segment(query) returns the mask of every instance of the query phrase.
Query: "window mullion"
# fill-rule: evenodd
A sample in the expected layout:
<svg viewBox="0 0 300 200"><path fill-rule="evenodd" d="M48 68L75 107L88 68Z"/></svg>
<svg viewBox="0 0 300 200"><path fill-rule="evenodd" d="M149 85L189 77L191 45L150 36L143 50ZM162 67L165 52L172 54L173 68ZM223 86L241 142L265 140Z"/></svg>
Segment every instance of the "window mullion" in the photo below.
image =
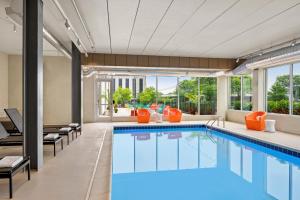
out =
<svg viewBox="0 0 300 200"><path fill-rule="evenodd" d="M289 106L289 114L292 115L293 113L293 64L291 64L290 67L289 71L290 70L289 76L290 74L289 79L289 103L290 101Z"/></svg>
<svg viewBox="0 0 300 200"><path fill-rule="evenodd" d="M241 76L240 79L240 110L243 110L243 76Z"/></svg>

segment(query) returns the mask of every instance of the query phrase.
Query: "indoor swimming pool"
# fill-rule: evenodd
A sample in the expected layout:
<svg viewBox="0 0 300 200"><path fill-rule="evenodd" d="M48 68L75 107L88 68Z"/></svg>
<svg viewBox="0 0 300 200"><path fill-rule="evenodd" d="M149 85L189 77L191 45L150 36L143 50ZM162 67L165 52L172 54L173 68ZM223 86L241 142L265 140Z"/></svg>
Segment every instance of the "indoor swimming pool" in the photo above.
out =
<svg viewBox="0 0 300 200"><path fill-rule="evenodd" d="M259 199L284 199L300 200L300 162L299 153L288 151L279 147L266 144L257 144L252 141L236 137L232 134L216 130L210 130L203 126L157 127L115 127L113 140L112 195L112 200L171 200L228 199L232 200Z"/></svg>

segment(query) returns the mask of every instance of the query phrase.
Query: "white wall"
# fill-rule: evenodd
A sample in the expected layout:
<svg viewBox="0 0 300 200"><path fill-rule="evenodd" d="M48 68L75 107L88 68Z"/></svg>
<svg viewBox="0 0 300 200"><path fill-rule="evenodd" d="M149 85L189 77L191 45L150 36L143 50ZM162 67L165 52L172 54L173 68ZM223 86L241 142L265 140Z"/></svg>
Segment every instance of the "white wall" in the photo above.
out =
<svg viewBox="0 0 300 200"><path fill-rule="evenodd" d="M71 61L65 57L57 56L45 56L44 59L44 89L43 93L44 105L44 124L65 124L71 122ZM8 58L8 107L12 108L16 108L22 113L22 57L17 55L9 55Z"/></svg>
<svg viewBox="0 0 300 200"><path fill-rule="evenodd" d="M4 111L3 109L8 107L8 55L3 53L0 53L0 117L4 117L6 116Z"/></svg>
<svg viewBox="0 0 300 200"><path fill-rule="evenodd" d="M83 78L83 93L82 91L83 97L83 122L87 123L90 122L94 122L96 121L95 116L95 88L94 90L95 84L95 77L93 74L92 76Z"/></svg>

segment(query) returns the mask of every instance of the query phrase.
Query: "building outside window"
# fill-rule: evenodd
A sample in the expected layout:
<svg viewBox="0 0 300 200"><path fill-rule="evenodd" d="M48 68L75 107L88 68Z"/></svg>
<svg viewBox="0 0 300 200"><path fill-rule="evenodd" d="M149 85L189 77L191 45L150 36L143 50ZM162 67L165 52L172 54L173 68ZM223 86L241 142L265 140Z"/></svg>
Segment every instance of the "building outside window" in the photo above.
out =
<svg viewBox="0 0 300 200"><path fill-rule="evenodd" d="M136 78L133 78L132 81L132 88L133 98L136 98L137 97L136 92Z"/></svg>
<svg viewBox="0 0 300 200"><path fill-rule="evenodd" d="M128 88L129 88L129 78L126 78L125 81L125 87Z"/></svg>
<svg viewBox="0 0 300 200"><path fill-rule="evenodd" d="M122 79L120 77L119 81L118 86L122 88Z"/></svg>

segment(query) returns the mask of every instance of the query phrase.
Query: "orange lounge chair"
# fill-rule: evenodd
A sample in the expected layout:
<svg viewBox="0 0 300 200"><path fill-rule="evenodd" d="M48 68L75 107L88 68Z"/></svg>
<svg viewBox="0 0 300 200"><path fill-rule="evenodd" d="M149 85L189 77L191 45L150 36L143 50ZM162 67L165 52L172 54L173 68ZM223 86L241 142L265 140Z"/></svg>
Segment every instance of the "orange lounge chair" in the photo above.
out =
<svg viewBox="0 0 300 200"><path fill-rule="evenodd" d="M182 113L181 110L174 108L170 108L169 110L168 121L171 122L180 122L182 117Z"/></svg>
<svg viewBox="0 0 300 200"><path fill-rule="evenodd" d="M260 131L264 130L265 128L265 126L266 112L258 111L257 112L253 112L245 116L245 121L247 129L255 130Z"/></svg>
<svg viewBox="0 0 300 200"><path fill-rule="evenodd" d="M149 123L150 119L150 114L149 110L145 109L138 109L137 112L137 119L138 123Z"/></svg>

